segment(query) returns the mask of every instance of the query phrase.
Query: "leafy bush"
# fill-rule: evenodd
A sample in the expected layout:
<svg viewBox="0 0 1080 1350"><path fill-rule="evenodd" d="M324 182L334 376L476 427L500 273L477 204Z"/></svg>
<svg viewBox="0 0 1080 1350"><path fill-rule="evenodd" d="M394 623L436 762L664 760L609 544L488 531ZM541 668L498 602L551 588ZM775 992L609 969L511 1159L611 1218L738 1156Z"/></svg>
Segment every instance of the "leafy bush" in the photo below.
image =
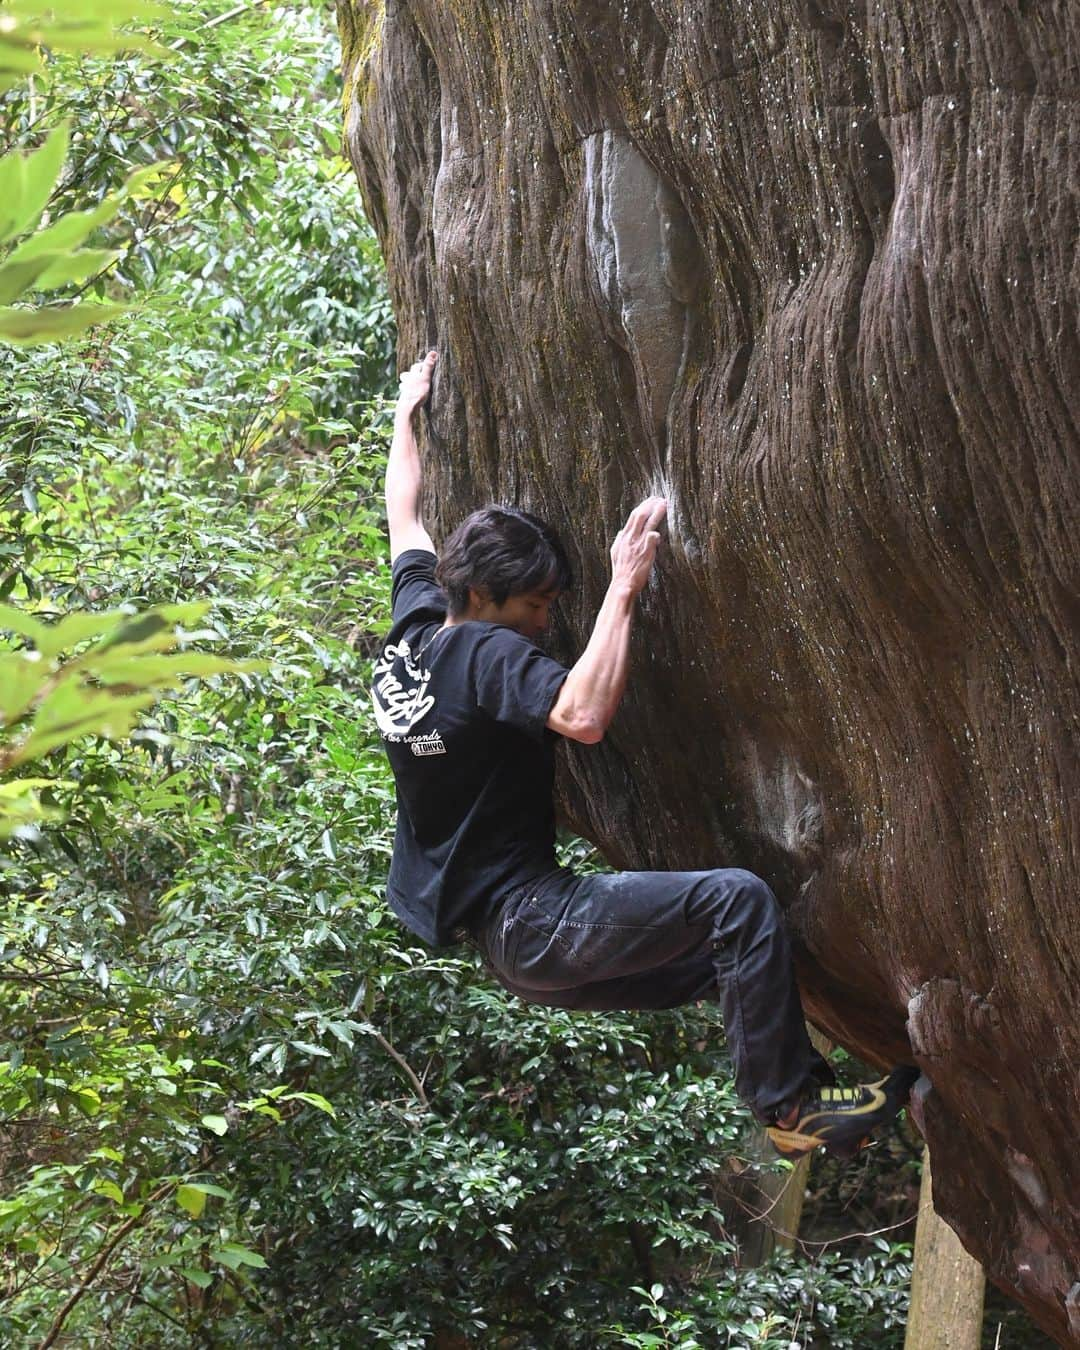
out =
<svg viewBox="0 0 1080 1350"><path fill-rule="evenodd" d="M905 1244L890 1244L879 1238L872 1253L859 1257L830 1252L810 1263L779 1253L768 1265L753 1270L724 1269L698 1284L689 1299L674 1298L662 1284L635 1289L648 1330L634 1332L621 1324L606 1329L614 1343L641 1348L675 1347L679 1350L702 1350L721 1345L737 1350L863 1350L870 1342L887 1350L902 1350L911 1270L911 1248Z"/></svg>

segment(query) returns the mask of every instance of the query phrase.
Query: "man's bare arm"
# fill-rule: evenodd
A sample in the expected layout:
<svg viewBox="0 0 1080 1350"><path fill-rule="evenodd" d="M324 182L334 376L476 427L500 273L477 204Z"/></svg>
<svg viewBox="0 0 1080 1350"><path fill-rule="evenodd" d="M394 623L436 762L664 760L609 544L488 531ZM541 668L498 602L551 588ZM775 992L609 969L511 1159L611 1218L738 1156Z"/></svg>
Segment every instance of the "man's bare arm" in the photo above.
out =
<svg viewBox="0 0 1080 1350"><path fill-rule="evenodd" d="M667 503L662 497L647 498L633 511L611 547L612 577L586 649L568 674L548 718L546 726L564 736L589 745L600 741L614 716L627 684L630 638L636 599L649 578L660 536L657 530L666 513Z"/></svg>
<svg viewBox="0 0 1080 1350"><path fill-rule="evenodd" d="M394 431L386 469L385 494L390 543L391 562L408 549L435 550L421 518L421 496L422 474L419 453L412 424L415 411L428 397L438 353L431 351L401 376L399 397L395 413Z"/></svg>

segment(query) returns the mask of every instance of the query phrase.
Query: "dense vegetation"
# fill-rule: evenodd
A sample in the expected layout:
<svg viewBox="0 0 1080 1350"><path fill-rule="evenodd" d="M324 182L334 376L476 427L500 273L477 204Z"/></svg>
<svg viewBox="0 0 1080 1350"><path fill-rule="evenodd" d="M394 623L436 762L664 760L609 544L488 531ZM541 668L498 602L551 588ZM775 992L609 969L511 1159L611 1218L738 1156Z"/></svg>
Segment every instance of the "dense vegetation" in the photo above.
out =
<svg viewBox="0 0 1080 1350"><path fill-rule="evenodd" d="M747 1126L726 1074L715 1012L585 1018L513 1005L487 983L470 954L425 952L389 919L381 895L393 824L393 794L364 693L371 655L387 620L388 579L379 497L396 357L377 250L339 151L335 50L327 14L216 3L178 5L155 17L158 53L93 54L56 41L38 69L12 75L0 118L7 152L26 150L66 123L66 164L37 227L97 206L86 260L49 294L129 307L64 343L0 348L0 613L8 844L0 855L0 1243L0 1344L206 1346L507 1345L895 1346L901 1344L909 1250L882 1237L741 1272L723 1185ZM97 6L121 18L146 6Z"/></svg>

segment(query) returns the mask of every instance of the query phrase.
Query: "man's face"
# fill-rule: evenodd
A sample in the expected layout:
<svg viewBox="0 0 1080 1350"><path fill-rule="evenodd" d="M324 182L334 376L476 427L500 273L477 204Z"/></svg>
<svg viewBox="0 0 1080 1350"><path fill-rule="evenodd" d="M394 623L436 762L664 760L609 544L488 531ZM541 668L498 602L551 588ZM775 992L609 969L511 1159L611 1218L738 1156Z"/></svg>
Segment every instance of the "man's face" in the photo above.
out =
<svg viewBox="0 0 1080 1350"><path fill-rule="evenodd" d="M560 592L554 588L547 588L511 595L499 606L489 599L480 601L476 612L469 615L471 617L509 627L534 642L543 637L549 626L550 610Z"/></svg>

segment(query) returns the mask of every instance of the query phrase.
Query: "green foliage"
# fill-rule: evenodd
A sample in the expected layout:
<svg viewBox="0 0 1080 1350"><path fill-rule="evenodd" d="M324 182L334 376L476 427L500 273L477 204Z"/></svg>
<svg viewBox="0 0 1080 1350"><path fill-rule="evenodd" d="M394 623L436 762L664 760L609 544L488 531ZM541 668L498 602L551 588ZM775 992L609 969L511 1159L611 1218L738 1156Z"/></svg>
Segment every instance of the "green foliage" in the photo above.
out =
<svg viewBox="0 0 1080 1350"><path fill-rule="evenodd" d="M0 244L7 244L23 235L29 235L0 259L0 339L13 343L38 343L74 335L121 312L113 305L67 305L56 308L11 306L26 293L57 290L101 272L120 255L118 251L79 247L96 226L119 210L120 197L108 199L94 211L70 212L42 229L37 227L62 170L68 147L68 128L62 124L51 131L39 148L25 155L14 150L0 158Z"/></svg>
<svg viewBox="0 0 1080 1350"><path fill-rule="evenodd" d="M53 131L39 151L24 156L16 150L0 158L0 199L9 203L0 224L0 244L31 231L0 263L0 339L16 345L33 345L74 337L92 326L115 319L124 309L116 304L71 303L55 306L12 306L10 302L32 294L69 288L74 284L99 279L123 253L122 249L82 248L83 243L94 231L116 217L126 199L139 199L162 171L153 165L132 174L127 183L92 209L66 212L44 227L38 224L47 199L55 189L68 143L66 126Z"/></svg>
<svg viewBox="0 0 1080 1350"><path fill-rule="evenodd" d="M11 149L0 158L0 245L8 245L26 235L0 259L0 340L17 345L35 344L69 338L118 315L122 309L114 304L12 305L32 294L59 290L98 277L121 256L121 249L81 248L90 233L116 216L126 195L139 191L147 172L135 175L123 191L106 198L91 210L69 211L42 225L43 214L57 193L69 146L69 127L63 121L51 127L38 147L26 153ZM132 46L147 52L157 50L146 39L117 33L116 24L160 17L165 10L139 0L75 0L61 11L16 2L6 5L0 32L0 91L9 89L23 78L43 73L38 49L109 52Z"/></svg>
<svg viewBox="0 0 1080 1350"><path fill-rule="evenodd" d="M138 615L130 610L70 614L54 624L45 624L31 614L0 603L0 628L28 639L32 646L0 652L0 774L37 759L80 737L96 733L114 739L129 735L140 714L156 700L158 690L177 686L185 677L214 675L254 668L203 652L173 652L174 647L203 636L218 637L216 632L185 631L182 625L198 621L209 607L205 604L158 606ZM30 838L34 820L56 815L38 797L39 790L59 785L37 778L0 784L0 839L16 832ZM94 639L94 645L64 661L59 659L66 649ZM17 739L7 739L13 727Z"/></svg>
<svg viewBox="0 0 1080 1350"><path fill-rule="evenodd" d="M53 51L110 53L126 49L154 53L160 50L143 35L120 32L120 26L136 21L147 25L164 14L163 6L143 0L66 0L62 8L56 9L37 0L6 0L0 32L0 92L43 70L40 49L46 47Z"/></svg>
<svg viewBox="0 0 1080 1350"><path fill-rule="evenodd" d="M64 158L63 120L75 127L67 179L49 181L51 223L15 248L19 265L112 229L139 242L116 257L115 286L142 285L146 303L88 346L8 354L3 395L2 622L15 637L0 655L0 684L8 733L0 771L43 756L42 776L0 786L17 842L0 861L3 879L0 967L7 1015L0 1062L6 1302L0 1317L0 1341L19 1344L59 1334L91 1337L131 1301L131 1272L138 1272L137 1308L128 1344L157 1343L159 1325L194 1327L241 1302L252 1273L265 1267L249 1198L232 1186L222 1150L334 1108L301 1074L246 1068L251 1047L235 1027L250 1015L254 907L209 918L218 889L257 893L223 782L235 783L224 717L243 728L254 782L264 774L270 799L295 772L265 752L269 707L319 708L306 658L323 653L318 631L330 611L358 599L356 619L386 591L383 577L358 587L342 570L341 550L354 523L354 545L374 554L380 534L365 510L380 442L340 417L357 386L356 347L384 364L391 345L385 297L362 252L334 284L343 340L304 310L308 278L328 263L289 259L318 211L282 231L281 220L300 208L275 170L297 171L317 143L322 169L308 174L307 192L343 191L344 167L328 160L314 116L293 127L287 78L330 59L314 23L298 13L251 44L251 26L198 18L219 40L194 44L191 6L169 40L181 50L167 77L149 76L135 63L79 63L78 76L53 59L28 98L12 90L5 106L10 161L28 182L47 155L24 155L18 138L46 136L50 174ZM154 167L164 140L218 123L214 99L231 62L236 107L278 99L273 159L243 144L240 123L166 177ZM266 998L265 1027L310 1007L291 932L285 923L261 951L282 968L281 999ZM245 288L271 305L240 333L230 310L229 264L199 256L211 239L246 257ZM206 636L262 659L241 665L189 647ZM29 228L48 174L10 218L12 233ZM251 171L232 198L218 193L229 160ZM302 1022L288 1039L294 1058L316 1053ZM274 821L282 849L302 848L289 817ZM84 733L131 731L135 753ZM287 285L295 324L280 323L272 304ZM152 709L157 690L179 686L180 700ZM315 844L332 851L332 832L321 822ZM193 901L191 880L206 878L209 895ZM108 195L117 173L129 175L126 192ZM198 261L201 286L193 306L191 270ZM303 582L282 565L291 548ZM41 266L34 284L62 278ZM343 339L355 320L359 343Z"/></svg>
<svg viewBox="0 0 1080 1350"><path fill-rule="evenodd" d="M736 1350L790 1350L794 1347L822 1346L834 1350L862 1350L871 1343L885 1350L902 1350L911 1270L911 1248L905 1244L890 1244L879 1237L872 1252L860 1257L831 1253L810 1264L781 1252L767 1266L749 1270L729 1269L700 1284L687 1301L660 1283L634 1289L647 1329L638 1331L620 1323L605 1329L601 1342L652 1350L656 1347L699 1350L722 1344Z"/></svg>

